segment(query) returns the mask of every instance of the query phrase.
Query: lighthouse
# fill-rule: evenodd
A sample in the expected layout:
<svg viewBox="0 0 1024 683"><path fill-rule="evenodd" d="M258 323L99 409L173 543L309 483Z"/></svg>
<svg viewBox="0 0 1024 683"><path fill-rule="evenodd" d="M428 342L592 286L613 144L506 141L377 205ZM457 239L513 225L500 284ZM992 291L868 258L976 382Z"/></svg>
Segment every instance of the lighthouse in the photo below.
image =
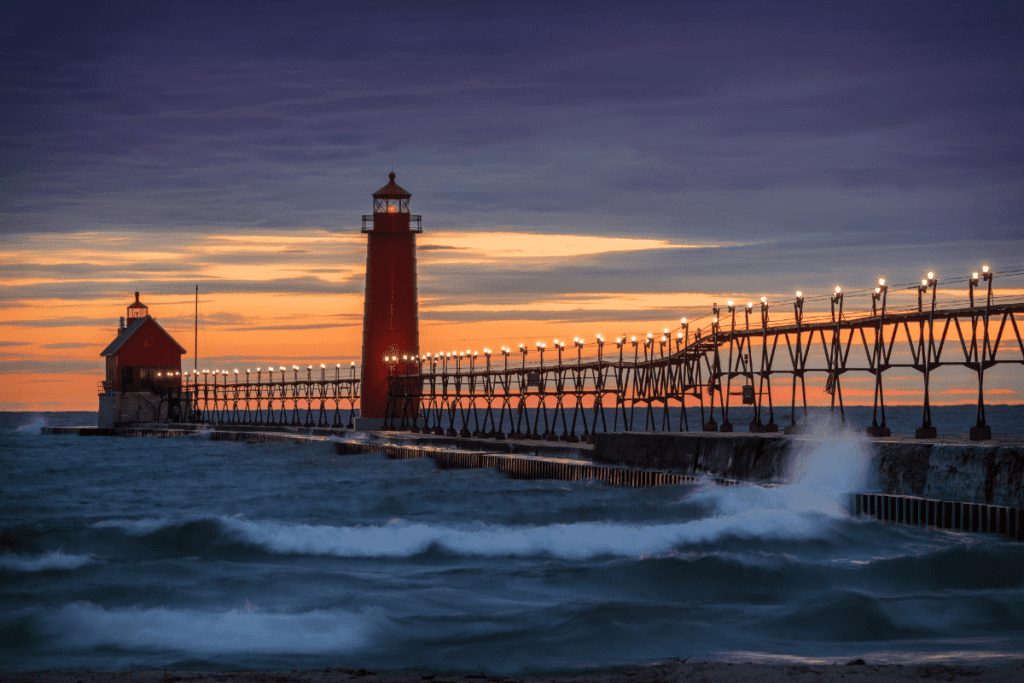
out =
<svg viewBox="0 0 1024 683"><path fill-rule="evenodd" d="M187 352L149 314L149 308L140 301L140 293L135 291L135 299L126 309L127 316L120 319L117 335L101 353L106 365L106 379L99 384L98 427L113 427L148 422L162 422L181 419L185 411L181 388L181 356Z"/></svg>
<svg viewBox="0 0 1024 683"><path fill-rule="evenodd" d="M363 215L362 233L368 236L367 248L360 397L360 415L355 424L357 430L370 431L382 429L388 406L388 374L414 371L419 350L418 329L418 307L415 235L422 232L421 216L410 214L410 193L395 183L395 175L392 171L386 185L373 194L373 215Z"/></svg>

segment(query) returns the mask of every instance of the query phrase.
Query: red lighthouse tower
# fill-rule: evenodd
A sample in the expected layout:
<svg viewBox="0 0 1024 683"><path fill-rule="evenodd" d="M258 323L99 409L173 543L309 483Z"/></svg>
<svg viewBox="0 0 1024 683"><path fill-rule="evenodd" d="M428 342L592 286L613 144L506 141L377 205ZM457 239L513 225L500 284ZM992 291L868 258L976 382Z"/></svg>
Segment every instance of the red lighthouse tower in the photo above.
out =
<svg viewBox="0 0 1024 683"><path fill-rule="evenodd" d="M364 306L360 416L356 421L356 430L376 430L382 428L388 404L388 372L404 372L413 368L412 363L407 366L403 359L419 355L418 332L418 311L415 234L422 232L420 215L410 215L409 204L411 194L395 183L395 175L392 171L389 183L373 194L374 210L373 215L364 215L362 231L368 236Z"/></svg>

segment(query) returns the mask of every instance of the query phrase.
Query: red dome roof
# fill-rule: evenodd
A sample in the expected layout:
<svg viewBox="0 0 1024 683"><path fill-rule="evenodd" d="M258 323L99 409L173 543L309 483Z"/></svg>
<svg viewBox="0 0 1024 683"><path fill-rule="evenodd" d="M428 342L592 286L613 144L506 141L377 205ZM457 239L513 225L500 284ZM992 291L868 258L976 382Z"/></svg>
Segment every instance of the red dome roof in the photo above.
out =
<svg viewBox="0 0 1024 683"><path fill-rule="evenodd" d="M390 182L372 195L376 199L407 199L411 197L411 194L399 186L395 182L395 172L389 173Z"/></svg>
<svg viewBox="0 0 1024 683"><path fill-rule="evenodd" d="M148 309L148 307L139 300L140 293L135 291L135 299L134 303L133 303L128 306L128 309Z"/></svg>

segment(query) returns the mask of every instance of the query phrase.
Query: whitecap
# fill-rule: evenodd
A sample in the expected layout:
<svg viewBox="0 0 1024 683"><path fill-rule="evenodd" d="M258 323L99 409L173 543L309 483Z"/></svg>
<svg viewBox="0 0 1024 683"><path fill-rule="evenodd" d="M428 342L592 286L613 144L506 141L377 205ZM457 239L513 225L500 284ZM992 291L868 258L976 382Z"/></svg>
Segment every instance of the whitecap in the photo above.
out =
<svg viewBox="0 0 1024 683"><path fill-rule="evenodd" d="M0 555L0 568L27 573L62 570L72 570L91 563L96 562L92 556L84 555L66 555L59 551L53 551L41 555L33 556L25 556L13 554L6 554Z"/></svg>
<svg viewBox="0 0 1024 683"><path fill-rule="evenodd" d="M242 541L274 553L346 557L410 557L436 547L451 553L472 556L551 556L569 560L585 560L601 556L631 557L660 555L688 545L710 543L726 538L761 539L813 538L827 536L830 528L818 520L789 510L768 511L756 509L734 514L684 522L655 524L608 522L586 522L544 525L491 525L480 523L469 525L422 523L392 520L382 526L341 527L229 519L221 520L228 532Z"/></svg>

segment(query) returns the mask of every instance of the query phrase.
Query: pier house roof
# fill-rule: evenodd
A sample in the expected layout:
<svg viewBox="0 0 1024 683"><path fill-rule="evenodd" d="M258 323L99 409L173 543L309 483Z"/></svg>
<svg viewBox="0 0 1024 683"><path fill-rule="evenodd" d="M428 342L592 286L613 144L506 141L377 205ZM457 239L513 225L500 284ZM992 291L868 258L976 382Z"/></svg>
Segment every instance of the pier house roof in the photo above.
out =
<svg viewBox="0 0 1024 683"><path fill-rule="evenodd" d="M163 345L169 343L178 349L179 353L184 354L188 352L178 342L157 323L155 319L147 315L136 319L103 350L100 355L104 357L115 355L131 340L143 336L136 333L150 325L154 327L155 336L162 339Z"/></svg>

